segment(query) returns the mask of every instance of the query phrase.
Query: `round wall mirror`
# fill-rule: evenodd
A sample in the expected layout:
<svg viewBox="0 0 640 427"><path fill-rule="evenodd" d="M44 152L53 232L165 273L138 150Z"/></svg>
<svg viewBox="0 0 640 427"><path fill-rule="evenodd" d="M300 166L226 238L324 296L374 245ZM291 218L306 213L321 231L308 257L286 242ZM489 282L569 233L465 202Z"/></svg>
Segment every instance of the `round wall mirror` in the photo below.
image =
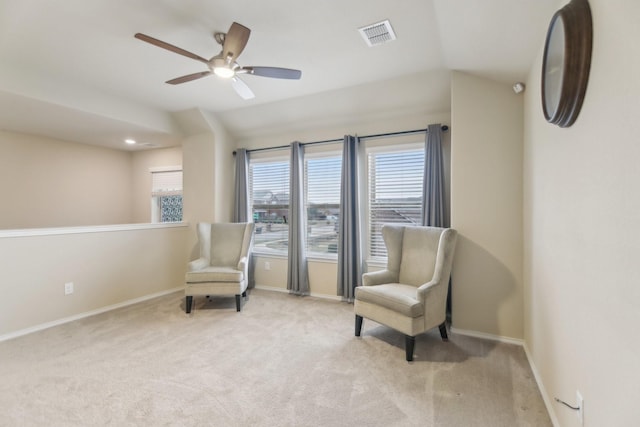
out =
<svg viewBox="0 0 640 427"><path fill-rule="evenodd" d="M590 8L587 0L573 0L554 14L550 23L546 39L543 59L541 92L543 112L546 120L561 127L569 127L574 123L580 111L585 95L590 67L592 44L592 20Z"/></svg>

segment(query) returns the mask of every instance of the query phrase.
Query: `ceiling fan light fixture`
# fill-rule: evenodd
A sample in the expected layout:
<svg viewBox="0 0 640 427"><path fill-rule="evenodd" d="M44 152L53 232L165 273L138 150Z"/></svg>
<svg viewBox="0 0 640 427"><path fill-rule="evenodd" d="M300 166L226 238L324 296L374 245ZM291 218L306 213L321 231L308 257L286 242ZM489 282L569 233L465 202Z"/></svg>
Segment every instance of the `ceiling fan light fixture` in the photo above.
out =
<svg viewBox="0 0 640 427"><path fill-rule="evenodd" d="M221 66L217 67L214 67L213 70L214 74L222 78L230 78L234 76L235 75L235 71L228 67Z"/></svg>

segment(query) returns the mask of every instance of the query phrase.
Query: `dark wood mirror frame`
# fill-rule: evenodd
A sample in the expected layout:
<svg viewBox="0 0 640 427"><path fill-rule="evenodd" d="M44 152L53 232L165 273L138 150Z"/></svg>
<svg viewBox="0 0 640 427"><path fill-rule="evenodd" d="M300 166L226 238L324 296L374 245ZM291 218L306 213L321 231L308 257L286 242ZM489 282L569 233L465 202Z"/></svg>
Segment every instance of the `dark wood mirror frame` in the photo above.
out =
<svg viewBox="0 0 640 427"><path fill-rule="evenodd" d="M573 0L555 13L551 20L546 39L543 59L541 83L542 107L545 118L548 122L564 128L573 125L580 111L585 95L590 69L592 46L592 17L590 7L587 0ZM554 51L558 49L562 52Z"/></svg>

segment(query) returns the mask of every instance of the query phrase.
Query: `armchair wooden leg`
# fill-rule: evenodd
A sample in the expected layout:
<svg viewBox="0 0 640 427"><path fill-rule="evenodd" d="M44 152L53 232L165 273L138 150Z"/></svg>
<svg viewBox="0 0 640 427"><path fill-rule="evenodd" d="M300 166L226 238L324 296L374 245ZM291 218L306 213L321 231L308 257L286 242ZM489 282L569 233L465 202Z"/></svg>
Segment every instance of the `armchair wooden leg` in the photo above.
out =
<svg viewBox="0 0 640 427"><path fill-rule="evenodd" d="M446 329L446 325L444 321L443 323L439 325L440 334L443 341L448 341L448 337Z"/></svg>
<svg viewBox="0 0 640 427"><path fill-rule="evenodd" d="M237 312L240 312L241 310L241 295L237 294L239 295L235 295L236 304Z"/></svg>
<svg viewBox="0 0 640 427"><path fill-rule="evenodd" d="M186 296L185 301L185 310L188 315L191 312L193 296Z"/></svg>
<svg viewBox="0 0 640 427"><path fill-rule="evenodd" d="M407 362L413 361L413 356L415 340L415 337L411 336L405 335L405 339L406 361L409 361Z"/></svg>
<svg viewBox="0 0 640 427"><path fill-rule="evenodd" d="M355 336L361 336L361 332L363 320L363 317L358 315L356 315L355 318Z"/></svg>

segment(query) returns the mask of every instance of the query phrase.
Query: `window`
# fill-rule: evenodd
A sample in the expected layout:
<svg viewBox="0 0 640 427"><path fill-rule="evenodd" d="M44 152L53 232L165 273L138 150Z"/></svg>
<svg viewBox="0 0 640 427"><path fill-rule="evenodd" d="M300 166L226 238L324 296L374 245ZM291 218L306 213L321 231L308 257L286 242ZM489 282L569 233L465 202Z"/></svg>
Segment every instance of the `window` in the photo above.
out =
<svg viewBox="0 0 640 427"><path fill-rule="evenodd" d="M337 258L338 238L338 217L340 209L341 165L342 161L340 151L316 152L309 150L305 152L304 189L304 200L307 217L307 233L306 240L308 256L315 256Z"/></svg>
<svg viewBox="0 0 640 427"><path fill-rule="evenodd" d="M155 168L151 169L152 178L151 207L151 222L182 222L182 171L180 166L173 167Z"/></svg>
<svg viewBox="0 0 640 427"><path fill-rule="evenodd" d="M272 254L287 255L288 251L288 220L289 198L289 157L260 157L251 155L249 169L249 188L251 212L255 225L254 248L255 252Z"/></svg>
<svg viewBox="0 0 640 427"><path fill-rule="evenodd" d="M368 201L368 255L370 259L382 261L386 259L386 248L382 239L381 230L383 224L403 224L420 225L424 168L424 144L412 144L408 145L380 146L367 149Z"/></svg>

